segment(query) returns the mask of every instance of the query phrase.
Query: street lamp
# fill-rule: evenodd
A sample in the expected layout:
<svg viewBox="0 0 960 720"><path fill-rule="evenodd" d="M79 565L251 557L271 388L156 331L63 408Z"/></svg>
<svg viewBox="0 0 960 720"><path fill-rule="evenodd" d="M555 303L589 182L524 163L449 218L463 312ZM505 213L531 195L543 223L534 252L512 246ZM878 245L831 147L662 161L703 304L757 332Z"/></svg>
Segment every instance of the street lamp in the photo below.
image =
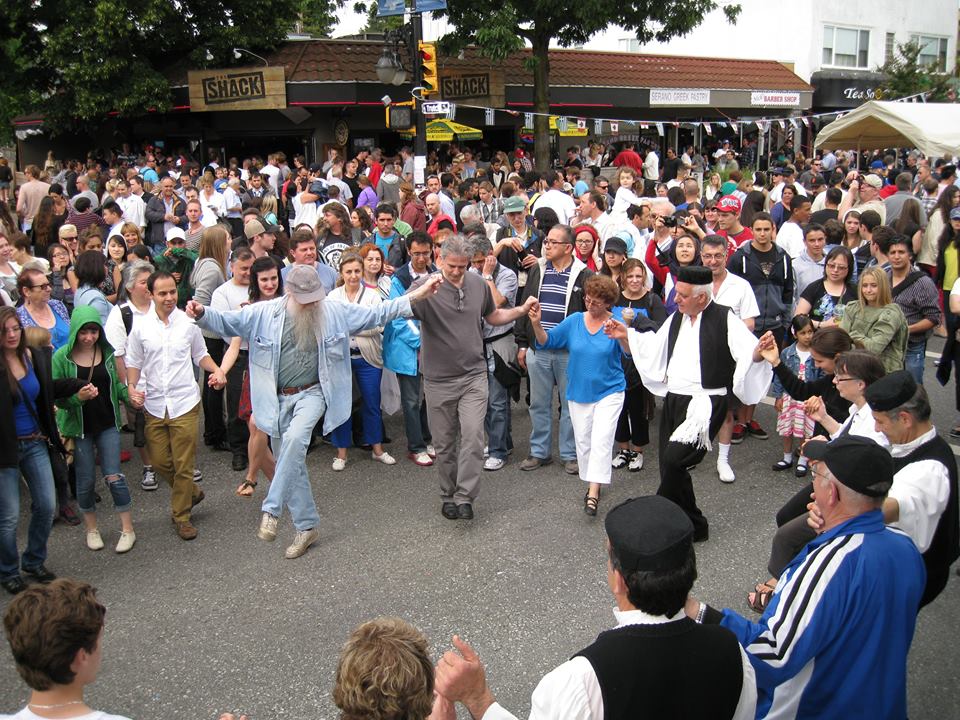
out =
<svg viewBox="0 0 960 720"><path fill-rule="evenodd" d="M269 66L269 62L263 57L246 49L242 48L233 48L233 55L236 60L240 60L243 52L249 55L258 59L264 63L264 66Z"/></svg>
<svg viewBox="0 0 960 720"><path fill-rule="evenodd" d="M381 55L376 65L376 72L379 80L384 84L401 85L406 81L407 73L396 51L389 47L385 46Z"/></svg>

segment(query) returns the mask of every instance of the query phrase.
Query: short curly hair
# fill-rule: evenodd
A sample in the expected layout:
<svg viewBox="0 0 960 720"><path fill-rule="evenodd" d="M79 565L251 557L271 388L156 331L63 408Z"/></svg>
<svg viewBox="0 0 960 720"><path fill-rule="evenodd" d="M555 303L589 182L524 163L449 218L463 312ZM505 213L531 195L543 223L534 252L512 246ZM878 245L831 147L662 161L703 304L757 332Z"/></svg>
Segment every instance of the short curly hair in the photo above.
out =
<svg viewBox="0 0 960 720"><path fill-rule="evenodd" d="M45 585L34 585L14 598L7 609L3 619L6 635L19 673L28 686L37 691L46 691L57 685L67 685L74 681L75 673L70 669L75 657L81 648L91 653L96 649L106 610L97 600L95 588L86 583L68 579L59 579Z"/></svg>
<svg viewBox="0 0 960 720"><path fill-rule="evenodd" d="M604 303L609 308L615 304L619 297L619 288L616 282L611 277L601 274L594 274L587 279L584 285L584 296L590 296Z"/></svg>
<svg viewBox="0 0 960 720"><path fill-rule="evenodd" d="M398 618L378 618L362 624L354 630L342 650L338 664L333 692L333 700L339 709L343 720L422 720L430 715L433 703L434 669L429 655L427 638L413 626Z"/></svg>

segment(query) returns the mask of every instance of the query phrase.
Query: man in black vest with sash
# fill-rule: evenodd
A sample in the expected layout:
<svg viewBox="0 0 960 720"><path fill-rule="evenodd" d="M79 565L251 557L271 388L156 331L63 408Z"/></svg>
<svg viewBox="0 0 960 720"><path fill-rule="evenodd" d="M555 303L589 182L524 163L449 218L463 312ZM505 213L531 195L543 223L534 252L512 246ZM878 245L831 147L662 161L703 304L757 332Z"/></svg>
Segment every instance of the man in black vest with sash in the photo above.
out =
<svg viewBox="0 0 960 720"><path fill-rule="evenodd" d="M682 510L665 498L653 496L630 499L612 509L606 516L608 584L616 601L617 628L601 633L593 643L544 677L532 695L531 720L578 720L597 717L606 720L635 720L639 718L754 718L756 700L755 676L750 662L732 633L722 628L700 625L685 617L683 608L697 575L692 523ZM497 703L486 682L484 667L472 646L454 636L454 644L460 652L448 651L437 665L435 691L446 700L463 703L476 720L516 720L512 714Z"/></svg>
<svg viewBox="0 0 960 720"><path fill-rule="evenodd" d="M957 464L951 448L937 432L930 419L931 407L924 387L917 384L909 370L902 370L890 374L870 385L864 393L878 428L889 439L894 465L893 484L883 504L884 521L910 535L922 555L927 574L921 608L937 597L946 585L950 566L960 555L960 511L957 494L958 479Z"/></svg>
<svg viewBox="0 0 960 720"><path fill-rule="evenodd" d="M730 309L712 302L712 273L707 267L683 267L678 274L675 295L678 309L654 335L627 328L614 320L608 321L605 330L608 336L619 340L625 351L632 356L646 388L653 394L664 397L659 443L660 484L657 493L673 501L687 513L694 527L694 542L703 541L709 537L709 523L697 505L689 469L702 461L724 421L727 409L727 393L729 389L746 405L756 404L767 393L772 375L770 367L759 355L757 338Z"/></svg>

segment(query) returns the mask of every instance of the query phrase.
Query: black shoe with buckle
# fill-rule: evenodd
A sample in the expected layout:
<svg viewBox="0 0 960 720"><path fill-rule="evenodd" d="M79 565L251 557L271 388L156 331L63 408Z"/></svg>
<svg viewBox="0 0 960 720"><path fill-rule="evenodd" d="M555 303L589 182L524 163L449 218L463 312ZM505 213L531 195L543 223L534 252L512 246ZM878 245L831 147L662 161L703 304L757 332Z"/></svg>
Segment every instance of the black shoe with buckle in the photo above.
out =
<svg viewBox="0 0 960 720"><path fill-rule="evenodd" d="M50 571L42 564L34 568L22 568L22 572L30 578L37 582L45 584L51 582L56 579L56 575Z"/></svg>

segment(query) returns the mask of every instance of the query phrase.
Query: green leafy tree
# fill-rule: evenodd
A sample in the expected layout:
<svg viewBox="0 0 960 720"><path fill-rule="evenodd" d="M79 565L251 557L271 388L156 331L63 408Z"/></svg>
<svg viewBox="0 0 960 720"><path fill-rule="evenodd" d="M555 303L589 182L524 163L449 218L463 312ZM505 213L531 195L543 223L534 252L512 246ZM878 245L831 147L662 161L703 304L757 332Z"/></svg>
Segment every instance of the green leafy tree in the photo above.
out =
<svg viewBox="0 0 960 720"><path fill-rule="evenodd" d="M937 64L925 65L919 60L922 48L918 41L912 40L906 43L897 45L897 52L876 70L885 76L878 88L881 92L883 98L891 100L927 92L927 99L934 101L946 101L952 89L951 77Z"/></svg>
<svg viewBox="0 0 960 720"><path fill-rule="evenodd" d="M367 17L367 21L360 33L383 33L400 28L404 22L404 16L393 16L379 17L377 14L377 5L375 2L370 4L366 11Z"/></svg>
<svg viewBox="0 0 960 720"><path fill-rule="evenodd" d="M542 114L535 117L535 154L538 168L549 165L549 134L548 119L544 114L549 113L549 48L552 42L564 47L584 44L594 35L610 25L618 25L635 33L640 42L663 41L686 34L698 25L708 13L721 6L728 21L734 22L740 10L739 5L711 0L580 0L576 3L565 0L504 0L493 5L472 0L448 0L447 9L436 14L446 16L456 30L441 38L441 45L448 53L476 44L484 55L500 61L529 44L532 50L528 65L534 77L534 111Z"/></svg>
<svg viewBox="0 0 960 720"><path fill-rule="evenodd" d="M0 121L15 112L41 112L48 132L95 127L112 111L123 117L136 117L152 109L162 112L170 107L171 95L167 73L174 65L192 68L226 66L250 62L249 58L234 59L232 49L239 46L262 54L283 40L295 19L307 16L318 28L331 27L338 0L124 0L20 0L0 4L0 53L6 71L0 75Z"/></svg>

